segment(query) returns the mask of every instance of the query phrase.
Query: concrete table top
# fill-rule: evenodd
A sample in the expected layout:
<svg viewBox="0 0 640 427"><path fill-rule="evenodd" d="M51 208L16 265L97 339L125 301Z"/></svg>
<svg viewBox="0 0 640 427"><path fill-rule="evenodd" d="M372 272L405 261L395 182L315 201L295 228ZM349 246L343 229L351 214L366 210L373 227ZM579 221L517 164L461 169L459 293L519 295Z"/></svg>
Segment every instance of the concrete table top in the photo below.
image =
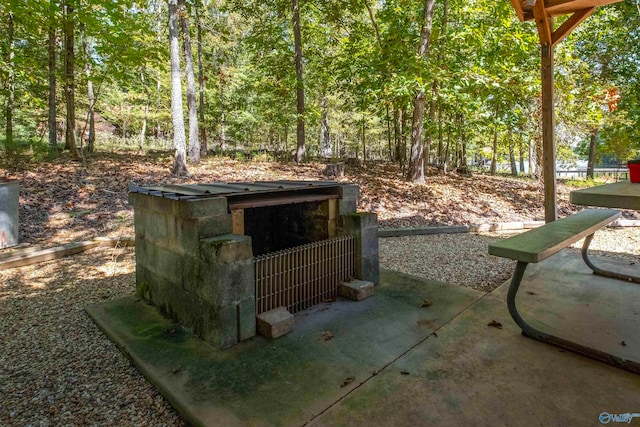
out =
<svg viewBox="0 0 640 427"><path fill-rule="evenodd" d="M570 193L570 202L577 205L598 206L603 207L640 210L640 183L632 183L629 181L621 181L615 183L607 184L594 187L577 190Z"/></svg>

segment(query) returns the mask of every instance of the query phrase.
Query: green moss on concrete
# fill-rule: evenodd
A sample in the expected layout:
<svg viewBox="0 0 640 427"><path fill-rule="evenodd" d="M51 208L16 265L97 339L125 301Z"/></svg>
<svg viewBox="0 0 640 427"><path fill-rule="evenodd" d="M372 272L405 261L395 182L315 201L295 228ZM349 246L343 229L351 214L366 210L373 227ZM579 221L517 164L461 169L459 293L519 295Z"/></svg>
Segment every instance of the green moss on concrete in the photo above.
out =
<svg viewBox="0 0 640 427"><path fill-rule="evenodd" d="M436 327L465 308L481 295L477 292L412 279L405 275L385 273L375 296L359 302L340 300L332 304L325 304L297 315L293 332L273 341L258 336L226 350L215 349L180 326L161 316L155 308L132 297L107 302L87 309L96 322L134 361L144 374L191 423L207 425L301 425L340 399L415 344L427 338ZM426 297L430 297L435 304L427 310L417 306ZM320 335L324 331L331 331L335 336L326 342ZM447 300L443 295L452 291L458 296L458 300Z"/></svg>

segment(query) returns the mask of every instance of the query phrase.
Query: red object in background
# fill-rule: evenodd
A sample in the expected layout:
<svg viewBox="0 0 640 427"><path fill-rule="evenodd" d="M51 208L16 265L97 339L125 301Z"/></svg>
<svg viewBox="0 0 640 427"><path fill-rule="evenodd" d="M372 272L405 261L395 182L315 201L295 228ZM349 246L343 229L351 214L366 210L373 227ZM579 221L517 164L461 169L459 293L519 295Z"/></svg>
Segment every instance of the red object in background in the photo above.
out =
<svg viewBox="0 0 640 427"><path fill-rule="evenodd" d="M629 169L629 173L630 181L633 183L640 183L640 160L631 160L629 161L628 161L627 165Z"/></svg>

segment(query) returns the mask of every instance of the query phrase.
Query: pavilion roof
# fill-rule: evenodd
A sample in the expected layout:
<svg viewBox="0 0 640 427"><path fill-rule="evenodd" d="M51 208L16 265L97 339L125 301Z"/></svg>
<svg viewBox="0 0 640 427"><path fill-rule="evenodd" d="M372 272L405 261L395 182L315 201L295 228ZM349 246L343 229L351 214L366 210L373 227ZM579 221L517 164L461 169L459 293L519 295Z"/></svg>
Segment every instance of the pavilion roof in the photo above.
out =
<svg viewBox="0 0 640 427"><path fill-rule="evenodd" d="M555 45L565 37L585 19L593 13L597 7L623 1L621 0L510 0L521 22L535 20L542 45ZM552 18L558 16L563 16L565 15L571 15L561 26L554 30L552 23Z"/></svg>

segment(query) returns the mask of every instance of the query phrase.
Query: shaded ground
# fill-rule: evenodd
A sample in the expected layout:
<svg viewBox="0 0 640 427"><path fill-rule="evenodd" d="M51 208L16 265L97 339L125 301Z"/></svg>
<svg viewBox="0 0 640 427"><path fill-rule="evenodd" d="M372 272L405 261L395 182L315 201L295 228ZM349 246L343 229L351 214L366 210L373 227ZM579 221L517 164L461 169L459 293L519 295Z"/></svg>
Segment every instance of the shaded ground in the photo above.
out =
<svg viewBox="0 0 640 427"><path fill-rule="evenodd" d="M43 164L20 159L0 168L0 176L18 179L20 183L20 242L24 244L49 246L101 236L115 237L132 235L132 210L127 201L127 190L130 185L157 185L163 183L187 183L225 181L246 181L288 179L311 180L328 179L321 173L325 165L315 162L302 164L229 159L217 157L205 159L198 167L190 166L192 177L188 179L172 177L169 172L172 159L171 152L151 152L146 154L124 153L96 153L84 164L63 158ZM426 176L426 184L413 184L405 181L397 165L389 163L377 163L364 166L347 166L346 175L337 181L359 183L361 190L359 209L377 212L382 227L472 224L513 221L541 220L543 216L543 194L540 184L528 180L480 175L467 176L438 174L434 171ZM568 187L559 185L559 213L565 215L579 209L568 204Z"/></svg>

